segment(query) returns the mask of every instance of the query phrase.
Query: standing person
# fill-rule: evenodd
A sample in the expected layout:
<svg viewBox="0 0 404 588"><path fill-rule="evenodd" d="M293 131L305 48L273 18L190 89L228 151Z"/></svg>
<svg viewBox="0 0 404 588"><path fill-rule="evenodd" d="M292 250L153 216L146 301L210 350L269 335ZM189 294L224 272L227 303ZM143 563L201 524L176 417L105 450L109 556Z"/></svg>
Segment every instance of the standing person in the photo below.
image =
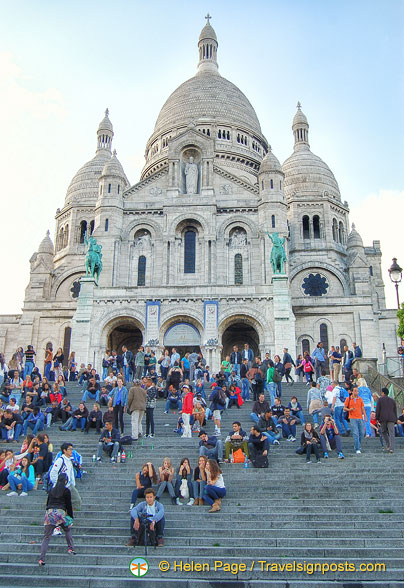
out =
<svg viewBox="0 0 404 588"><path fill-rule="evenodd" d="M189 379L190 377L190 365L189 358L190 354L186 353L181 360L181 368L183 372L183 380Z"/></svg>
<svg viewBox="0 0 404 588"><path fill-rule="evenodd" d="M340 375L341 371L341 367L342 355L341 356L339 345L334 348L332 346L331 361L332 369L333 373L333 377L336 382L339 382Z"/></svg>
<svg viewBox="0 0 404 588"><path fill-rule="evenodd" d="M281 398L282 391L282 387L281 385L282 379L285 373L284 365L283 364L280 360L280 356L275 354L274 359L274 369L275 367L274 374L277 372L279 376L273 375L273 380L276 382L277 388L276 394L278 398Z"/></svg>
<svg viewBox="0 0 404 588"><path fill-rule="evenodd" d="M146 437L154 438L154 411L156 404L157 390L152 380L149 376L146 381Z"/></svg>
<svg viewBox="0 0 404 588"><path fill-rule="evenodd" d="M254 356L252 349L249 348L249 344L245 343L247 344L244 344L244 348L242 354L242 360L247 359L249 370L251 367L253 362Z"/></svg>
<svg viewBox="0 0 404 588"><path fill-rule="evenodd" d="M234 347L233 345L233 350L230 356L230 362L232 367L232 371L235 371L238 377L239 376L240 378L240 369L242 361L242 356L237 345L235 345Z"/></svg>
<svg viewBox="0 0 404 588"><path fill-rule="evenodd" d="M376 422L379 422L381 426L381 431L385 445L386 451L393 453L395 446L395 425L397 421L397 408L395 400L389 397L389 391L385 386L382 390L382 395L378 400L376 406Z"/></svg>
<svg viewBox="0 0 404 588"><path fill-rule="evenodd" d="M135 357L136 372L135 376L136 380L140 380L142 378L144 369L145 362L144 361L145 356L144 347L140 346L137 353Z"/></svg>
<svg viewBox="0 0 404 588"><path fill-rule="evenodd" d="M106 379L110 369L110 365L111 353L110 349L106 349L105 353L102 360L102 366L103 370L102 375L102 381L104 381L104 383Z"/></svg>
<svg viewBox="0 0 404 588"><path fill-rule="evenodd" d="M190 419L193 413L193 394L188 385L184 385L182 390L186 390L186 394L183 402L182 409L182 417L184 425L184 431L182 437L184 438L188 437L192 437L192 433L190 423Z"/></svg>
<svg viewBox="0 0 404 588"><path fill-rule="evenodd" d="M179 365L180 359L180 355L181 354L177 353L176 348L173 347L171 352L170 365L171 369L175 364Z"/></svg>
<svg viewBox="0 0 404 588"><path fill-rule="evenodd" d="M292 357L288 351L288 348L284 348L283 351L284 353L282 361L284 367L285 373L286 383L288 384L290 379L291 386L295 382L290 374L292 367L296 367L296 365Z"/></svg>
<svg viewBox="0 0 404 588"><path fill-rule="evenodd" d="M45 376L49 381L50 377L50 373L52 364L53 356L53 349L51 344L45 348L45 358L44 362L45 366L44 373Z"/></svg>
<svg viewBox="0 0 404 588"><path fill-rule="evenodd" d="M343 371L345 379L346 382L350 382L352 375L352 364L354 357L354 355L352 351L351 352L346 344L344 347L344 353L342 361Z"/></svg>
<svg viewBox="0 0 404 588"><path fill-rule="evenodd" d="M350 425L352 432L356 454L361 454L361 441L364 435L365 428L364 423L367 419L363 401L359 396L359 392L358 387L355 386L352 392L346 400L344 406L344 410L349 413Z"/></svg>
<svg viewBox="0 0 404 588"><path fill-rule="evenodd" d="M127 349L127 348L124 344L122 347L122 357L123 373L126 385L130 381L131 371L131 364L133 360L133 353Z"/></svg>
<svg viewBox="0 0 404 588"><path fill-rule="evenodd" d="M69 480L66 473L60 473L58 477L55 485L48 494L44 524L45 527L39 562L39 566L44 566L47 549L55 527L59 527L65 532L68 548L68 554L75 555L73 540L71 533L71 526L73 522L73 513L71 492L68 487Z"/></svg>
<svg viewBox="0 0 404 588"><path fill-rule="evenodd" d="M140 381L136 380L133 385L129 390L127 402L128 410L131 414L132 439L136 441L143 434L142 421L146 408L146 391L140 386Z"/></svg>
<svg viewBox="0 0 404 588"><path fill-rule="evenodd" d="M306 380L306 385L309 385L311 381L312 383L313 378L312 377L314 372L314 368L311 357L307 351L305 351L303 357L301 364Z"/></svg>
<svg viewBox="0 0 404 588"><path fill-rule="evenodd" d="M163 380L167 380L167 377L170 364L170 360L169 351L165 349L158 363L160 364L161 376Z"/></svg>
<svg viewBox="0 0 404 588"><path fill-rule="evenodd" d="M203 498L204 502L211 506L209 513L220 511L222 499L226 494L226 490L223 478L222 471L218 465L217 461L209 459L205 467L205 470L207 474L207 483L204 490Z"/></svg>
<svg viewBox="0 0 404 588"><path fill-rule="evenodd" d="M357 345L354 341L352 345L353 349L354 357L357 358L361 358L362 356L362 351L359 345Z"/></svg>
<svg viewBox="0 0 404 588"><path fill-rule="evenodd" d="M76 509L80 509L81 505L81 498L75 486L75 475L72 461L73 449L72 443L64 442L61 446L62 455L56 459L50 471L49 476L50 482L55 486L58 480L59 474L64 473L66 474L68 479L66 485L71 494L73 504Z"/></svg>
<svg viewBox="0 0 404 588"><path fill-rule="evenodd" d="M24 353L25 359L25 363L23 375L23 379L25 379L27 375L31 375L31 373L34 367L34 358L36 354L32 345L28 345L26 350Z"/></svg>
<svg viewBox="0 0 404 588"><path fill-rule="evenodd" d="M58 349L56 353L53 358L54 369L56 378L60 375L64 376L63 375L63 366L64 356L63 352L61 348L58 348Z"/></svg>
<svg viewBox="0 0 404 588"><path fill-rule="evenodd" d="M322 342L319 342L316 347L312 354L312 359L314 359L315 376L317 380L321 376L323 371L325 367L326 355Z"/></svg>
<svg viewBox="0 0 404 588"><path fill-rule="evenodd" d="M77 379L77 364L74 351L72 351L69 356L68 361L69 381L69 382L76 381Z"/></svg>
<svg viewBox="0 0 404 588"><path fill-rule="evenodd" d="M114 414L114 427L118 430L118 417L122 436L124 432L124 423L123 416L127 409L128 399L128 392L126 387L124 386L123 377L119 375L117 378L117 387L114 389L112 398L113 402Z"/></svg>
<svg viewBox="0 0 404 588"><path fill-rule="evenodd" d="M226 383L228 384L232 369L231 368L230 356L228 354L223 361L222 359L221 366L221 370L224 375L226 379Z"/></svg>
<svg viewBox="0 0 404 588"><path fill-rule="evenodd" d="M244 401L249 401L250 399L250 383L247 374L249 370L248 367L248 361L247 359L243 359L240 368L240 376L242 387L242 392L241 396Z"/></svg>

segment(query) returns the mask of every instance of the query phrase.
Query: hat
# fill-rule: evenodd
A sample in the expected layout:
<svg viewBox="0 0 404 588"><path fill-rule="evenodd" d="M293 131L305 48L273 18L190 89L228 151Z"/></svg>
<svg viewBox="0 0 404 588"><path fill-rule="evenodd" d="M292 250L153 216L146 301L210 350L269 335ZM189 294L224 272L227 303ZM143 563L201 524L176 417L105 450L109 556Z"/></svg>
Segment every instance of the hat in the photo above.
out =
<svg viewBox="0 0 404 588"><path fill-rule="evenodd" d="M189 386L185 384L181 387L184 389L185 388L189 389Z"/></svg>

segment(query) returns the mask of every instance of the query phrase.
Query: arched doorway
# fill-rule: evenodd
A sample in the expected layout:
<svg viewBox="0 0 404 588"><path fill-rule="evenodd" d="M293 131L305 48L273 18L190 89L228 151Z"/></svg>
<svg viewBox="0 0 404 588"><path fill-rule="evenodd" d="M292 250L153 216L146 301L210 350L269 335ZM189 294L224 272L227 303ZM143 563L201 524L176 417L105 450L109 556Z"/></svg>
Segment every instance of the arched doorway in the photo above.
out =
<svg viewBox="0 0 404 588"><path fill-rule="evenodd" d="M255 328L247 321L238 320L230 325L224 330L222 337L222 344L223 348L222 353L222 359L231 354L234 345L238 346L240 352L244 349L244 344L248 343L250 348L252 349L255 357L260 355L259 346L259 335Z"/></svg>
<svg viewBox="0 0 404 588"><path fill-rule="evenodd" d="M115 322L113 327L108 334L106 344L109 349L115 350L119 353L123 345L124 345L135 354L143 341L143 335L137 323L133 318L125 317L116 322Z"/></svg>

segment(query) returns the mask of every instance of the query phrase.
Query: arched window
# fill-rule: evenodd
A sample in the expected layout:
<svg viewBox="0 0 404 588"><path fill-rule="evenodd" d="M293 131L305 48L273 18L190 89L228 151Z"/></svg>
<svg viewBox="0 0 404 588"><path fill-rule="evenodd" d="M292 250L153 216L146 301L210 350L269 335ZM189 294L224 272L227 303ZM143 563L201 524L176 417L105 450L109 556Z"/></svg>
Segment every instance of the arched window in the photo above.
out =
<svg viewBox="0 0 404 588"><path fill-rule="evenodd" d="M107 217L105 220L105 232L107 232L109 228L109 220Z"/></svg>
<svg viewBox="0 0 404 588"><path fill-rule="evenodd" d="M66 366L68 365L68 360L70 352L71 332L72 330L70 326L66 327L65 326L64 333L63 348L63 352L64 356L63 365Z"/></svg>
<svg viewBox="0 0 404 588"><path fill-rule="evenodd" d="M344 348L347 344L346 339L342 338L340 341L340 353L343 354L344 352Z"/></svg>
<svg viewBox="0 0 404 588"><path fill-rule="evenodd" d="M310 353L310 343L308 339L303 339L302 342L302 351L303 355L306 351L309 353Z"/></svg>
<svg viewBox="0 0 404 588"><path fill-rule="evenodd" d="M68 246L69 232L69 225L67 224L65 228L64 239L64 241L63 246L66 247Z"/></svg>
<svg viewBox="0 0 404 588"><path fill-rule="evenodd" d="M272 190L274 186L273 182L273 179L271 179L270 182L270 187Z"/></svg>
<svg viewBox="0 0 404 588"><path fill-rule="evenodd" d="M184 273L195 273L195 265L196 243L196 233L192 230L186 230L184 238Z"/></svg>
<svg viewBox="0 0 404 588"><path fill-rule="evenodd" d="M320 340L323 344L323 347L327 355L328 349L328 329L327 324L323 323L321 324L320 325Z"/></svg>
<svg viewBox="0 0 404 588"><path fill-rule="evenodd" d="M119 195L120 193L120 186L118 183L117 192Z"/></svg>
<svg viewBox="0 0 404 588"><path fill-rule="evenodd" d="M344 227L342 222L339 223L339 228L338 233L339 241L342 245L343 244L345 240L344 237Z"/></svg>
<svg viewBox="0 0 404 588"><path fill-rule="evenodd" d="M275 228L275 215L273 215L272 214L271 219L272 228Z"/></svg>
<svg viewBox="0 0 404 588"><path fill-rule="evenodd" d="M59 232L58 244L57 249L59 250L63 248L64 244L64 231L62 227Z"/></svg>
<svg viewBox="0 0 404 588"><path fill-rule="evenodd" d="M337 242L338 240L338 228L337 221L334 217L332 225L332 232L333 240Z"/></svg>
<svg viewBox="0 0 404 588"><path fill-rule="evenodd" d="M87 230L87 222L85 221L81 221L80 226L80 234L79 241L80 243L84 243L84 237Z"/></svg>
<svg viewBox="0 0 404 588"><path fill-rule="evenodd" d="M145 286L145 282L146 262L146 257L142 255L142 256L139 257L138 262L138 272L137 285L140 286Z"/></svg>
<svg viewBox="0 0 404 588"><path fill-rule="evenodd" d="M108 184L108 193L111 193L111 184Z"/></svg>
<svg viewBox="0 0 404 588"><path fill-rule="evenodd" d="M303 239L309 239L310 237L310 226L309 217L306 215L304 215L302 220L303 228Z"/></svg>
<svg viewBox="0 0 404 588"><path fill-rule="evenodd" d="M243 271L242 260L242 256L239 252L235 255L234 262L234 280L236 285L242 285L243 283Z"/></svg>
<svg viewBox="0 0 404 588"><path fill-rule="evenodd" d="M320 237L320 220L318 215L315 215L313 218L313 235L315 239L319 239Z"/></svg>
<svg viewBox="0 0 404 588"><path fill-rule="evenodd" d="M93 219L90 223L90 234L91 236L94 230L95 221Z"/></svg>

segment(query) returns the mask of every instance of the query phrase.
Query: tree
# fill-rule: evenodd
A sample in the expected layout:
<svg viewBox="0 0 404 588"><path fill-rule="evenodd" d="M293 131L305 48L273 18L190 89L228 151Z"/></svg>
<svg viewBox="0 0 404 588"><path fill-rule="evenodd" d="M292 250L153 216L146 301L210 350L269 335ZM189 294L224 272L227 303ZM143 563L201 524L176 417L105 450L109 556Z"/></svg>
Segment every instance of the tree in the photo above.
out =
<svg viewBox="0 0 404 588"><path fill-rule="evenodd" d="M397 333L400 338L401 342L404 338L404 303L402 303L400 308L397 312L397 316L399 320L399 324L398 328Z"/></svg>

